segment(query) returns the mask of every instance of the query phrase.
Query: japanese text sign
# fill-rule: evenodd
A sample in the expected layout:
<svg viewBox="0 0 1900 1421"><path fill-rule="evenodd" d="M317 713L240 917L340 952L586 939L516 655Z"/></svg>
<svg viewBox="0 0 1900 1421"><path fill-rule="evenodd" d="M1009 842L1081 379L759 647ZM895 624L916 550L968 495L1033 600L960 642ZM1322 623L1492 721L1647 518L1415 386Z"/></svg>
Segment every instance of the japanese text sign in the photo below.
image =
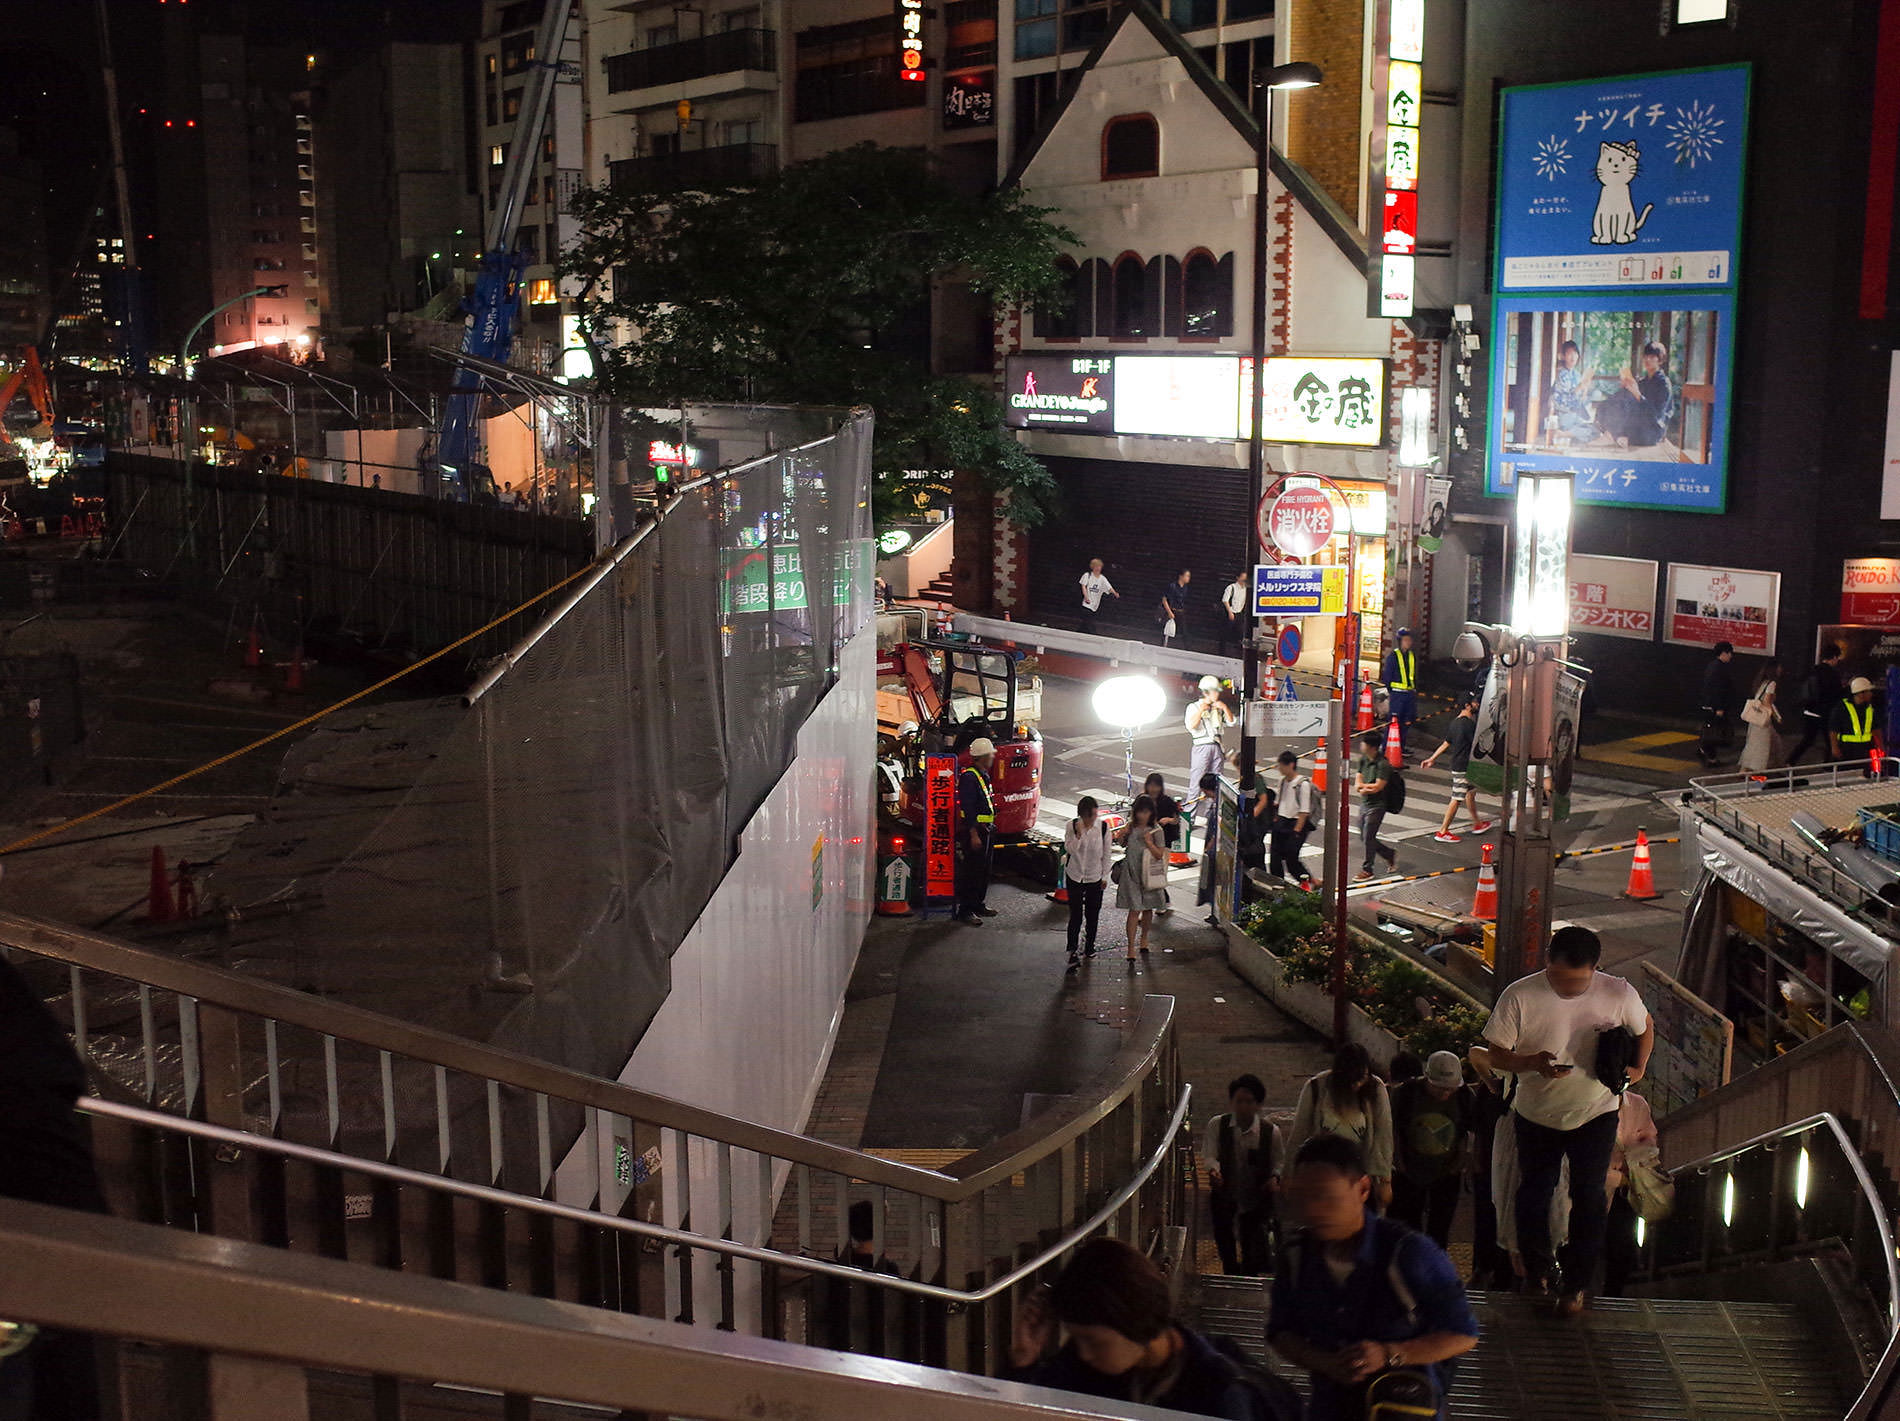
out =
<svg viewBox="0 0 1900 1421"><path fill-rule="evenodd" d="M1332 502L1326 493L1314 488L1286 489L1268 508L1264 522L1265 539L1290 557L1301 558L1309 556L1325 545L1336 530Z"/></svg>
<svg viewBox="0 0 1900 1421"><path fill-rule="evenodd" d="M1750 83L1749 65L1729 66L1504 89L1497 163L1497 291L1623 287L1722 287L1734 285L1739 249Z"/></svg>
<svg viewBox="0 0 1900 1421"><path fill-rule="evenodd" d="M925 80L924 41L924 22L926 10L923 0L896 0L899 46L899 78L904 81L921 82Z"/></svg>
<svg viewBox="0 0 1900 1421"><path fill-rule="evenodd" d="M1840 618L1843 623L1879 627L1900 627L1900 559L1870 557L1844 560Z"/></svg>
<svg viewBox="0 0 1900 1421"><path fill-rule="evenodd" d="M1671 563L1668 568L1665 602L1665 641L1684 645L1711 646L1726 640L1739 652L1769 653L1776 645L1780 573Z"/></svg>
<svg viewBox="0 0 1900 1421"><path fill-rule="evenodd" d="M1253 616L1342 616L1346 609L1346 568L1289 563L1256 565L1253 571Z"/></svg>
<svg viewBox="0 0 1900 1421"><path fill-rule="evenodd" d="M1424 0L1388 0L1375 8L1384 24L1374 40L1376 56L1385 62L1376 72L1372 151L1375 162L1384 161L1373 173L1372 202L1381 214L1378 259L1368 265L1368 315L1388 317L1410 317L1415 307L1417 237L1417 192L1424 103Z"/></svg>
<svg viewBox="0 0 1900 1421"><path fill-rule="evenodd" d="M1277 356L1268 358L1263 393L1263 438L1269 442L1367 447L1381 447L1386 441L1387 361L1378 358ZM1249 432L1243 408L1251 391L1251 360L1240 361L1242 400L1241 433Z"/></svg>
<svg viewBox="0 0 1900 1421"><path fill-rule="evenodd" d="M948 753L926 755L924 767L924 891L927 900L947 900L955 897L955 839L957 755Z"/></svg>
<svg viewBox="0 0 1900 1421"><path fill-rule="evenodd" d="M1648 560L1571 553L1568 564L1569 594L1569 623L1573 632L1645 641L1655 640L1654 612L1659 566Z"/></svg>

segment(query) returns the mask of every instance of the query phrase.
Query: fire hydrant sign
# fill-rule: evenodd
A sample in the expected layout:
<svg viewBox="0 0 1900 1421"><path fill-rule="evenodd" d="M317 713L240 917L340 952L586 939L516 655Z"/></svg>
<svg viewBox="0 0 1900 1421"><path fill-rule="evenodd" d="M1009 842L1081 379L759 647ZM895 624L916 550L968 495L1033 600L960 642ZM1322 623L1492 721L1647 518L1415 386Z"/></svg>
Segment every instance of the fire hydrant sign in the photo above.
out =
<svg viewBox="0 0 1900 1421"><path fill-rule="evenodd" d="M1346 568L1289 563L1257 565L1253 571L1253 616L1276 616L1343 615L1346 609Z"/></svg>
<svg viewBox="0 0 1900 1421"><path fill-rule="evenodd" d="M1277 497L1266 511L1262 526L1263 542L1269 542L1290 558L1303 558L1310 556L1327 543L1334 531L1334 512L1330 495L1321 488L1302 487L1287 489Z"/></svg>

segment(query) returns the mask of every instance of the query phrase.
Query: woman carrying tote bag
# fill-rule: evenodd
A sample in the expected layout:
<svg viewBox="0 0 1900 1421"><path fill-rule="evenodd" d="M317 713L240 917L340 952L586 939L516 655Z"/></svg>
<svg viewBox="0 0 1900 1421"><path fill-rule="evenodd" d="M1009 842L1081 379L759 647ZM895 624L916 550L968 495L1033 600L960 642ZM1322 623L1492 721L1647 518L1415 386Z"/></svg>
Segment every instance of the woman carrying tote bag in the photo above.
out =
<svg viewBox="0 0 1900 1421"><path fill-rule="evenodd" d="M1127 846L1124 856L1117 866L1116 906L1127 911L1126 936L1127 974L1137 974L1136 953L1145 959L1149 956L1149 938L1155 909L1167 905L1167 851L1162 831L1155 822L1155 803L1149 796L1137 796L1130 808L1130 822L1116 833L1116 838Z"/></svg>
<svg viewBox="0 0 1900 1421"><path fill-rule="evenodd" d="M1752 693L1742 710L1742 718L1747 728L1745 741L1738 767L1743 772L1762 773L1770 768L1777 757L1777 729L1781 719L1776 704L1778 682L1782 674L1781 662L1772 659L1758 676Z"/></svg>

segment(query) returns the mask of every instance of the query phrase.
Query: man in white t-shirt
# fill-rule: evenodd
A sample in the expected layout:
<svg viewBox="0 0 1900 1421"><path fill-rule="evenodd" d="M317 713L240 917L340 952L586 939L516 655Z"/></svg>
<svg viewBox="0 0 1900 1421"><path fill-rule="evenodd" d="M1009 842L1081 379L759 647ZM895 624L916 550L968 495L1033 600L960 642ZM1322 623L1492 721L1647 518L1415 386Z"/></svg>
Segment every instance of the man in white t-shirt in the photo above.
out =
<svg viewBox="0 0 1900 1421"><path fill-rule="evenodd" d="M1091 559L1087 570L1079 580L1082 597L1082 630L1095 633L1103 594L1119 599L1120 595L1103 573L1104 564L1100 558Z"/></svg>
<svg viewBox="0 0 1900 1421"><path fill-rule="evenodd" d="M1564 1160L1569 1160L1571 1208L1560 1315L1575 1316L1584 1309L1601 1252L1607 1219L1606 1177L1617 1134L1620 1097L1596 1077L1598 1032L1621 1026L1637 1039L1627 1081L1632 1085L1642 1080L1654 1042L1654 1025L1634 987L1626 979L1597 971L1602 946L1594 931L1568 924L1552 934L1543 971L1511 983L1500 994L1483 1034L1497 1067L1519 1076L1512 1110L1521 1181L1514 1204L1519 1243L1531 1288L1549 1287L1553 1266L1548 1212Z"/></svg>
<svg viewBox="0 0 1900 1421"><path fill-rule="evenodd" d="M1251 599L1250 576L1243 570L1223 590L1220 598L1222 615L1217 625L1217 654L1226 656L1230 647L1237 651L1249 632L1248 610Z"/></svg>

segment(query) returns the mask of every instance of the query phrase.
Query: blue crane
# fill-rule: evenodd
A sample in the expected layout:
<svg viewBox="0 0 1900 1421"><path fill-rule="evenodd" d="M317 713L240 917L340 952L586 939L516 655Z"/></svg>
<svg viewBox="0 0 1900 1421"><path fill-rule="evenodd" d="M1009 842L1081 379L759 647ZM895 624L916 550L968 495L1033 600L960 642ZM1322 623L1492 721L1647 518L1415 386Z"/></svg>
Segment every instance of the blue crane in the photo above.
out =
<svg viewBox="0 0 1900 1421"><path fill-rule="evenodd" d="M525 258L516 248L521 213L536 169L573 7L572 0L548 0L537 35L532 68L506 161L499 194L486 228L474 290L462 305L468 317L460 350L463 355L504 365L510 357ZM436 460L455 497L466 501L475 491L480 452L479 420L484 376L478 368L464 361L455 371L437 445Z"/></svg>

